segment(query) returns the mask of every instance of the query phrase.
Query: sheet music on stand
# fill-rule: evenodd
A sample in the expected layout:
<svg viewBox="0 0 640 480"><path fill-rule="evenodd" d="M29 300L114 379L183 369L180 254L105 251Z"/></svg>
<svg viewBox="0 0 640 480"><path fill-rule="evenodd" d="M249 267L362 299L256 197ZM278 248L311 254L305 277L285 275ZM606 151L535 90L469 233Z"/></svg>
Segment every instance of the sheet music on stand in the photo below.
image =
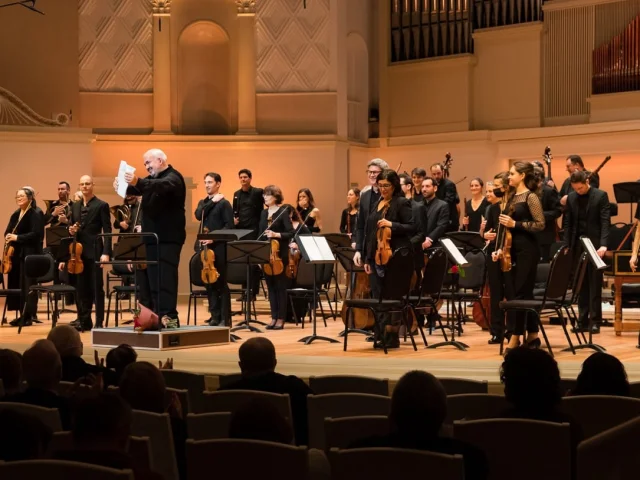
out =
<svg viewBox="0 0 640 480"><path fill-rule="evenodd" d="M438 241L440 241L451 260L455 262L457 266L461 267L465 267L469 265L467 260L461 253L458 248L450 238L442 238Z"/></svg>
<svg viewBox="0 0 640 480"><path fill-rule="evenodd" d="M300 235L298 238L298 245L305 260L310 263L333 263L336 259L326 239L322 236L304 235Z"/></svg>
<svg viewBox="0 0 640 480"><path fill-rule="evenodd" d="M587 236L580 237L580 241L584 249L587 253L592 264L596 269L601 270L605 269L607 266L603 259L598 255L596 250L592 242Z"/></svg>

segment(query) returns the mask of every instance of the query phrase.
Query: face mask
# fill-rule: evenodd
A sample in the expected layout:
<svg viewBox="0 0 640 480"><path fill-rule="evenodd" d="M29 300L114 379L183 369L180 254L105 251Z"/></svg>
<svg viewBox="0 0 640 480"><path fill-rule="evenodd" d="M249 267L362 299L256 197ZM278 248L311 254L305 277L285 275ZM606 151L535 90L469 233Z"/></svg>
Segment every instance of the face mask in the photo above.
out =
<svg viewBox="0 0 640 480"><path fill-rule="evenodd" d="M498 198L500 198L504 197L505 191L501 189L494 188L493 194Z"/></svg>

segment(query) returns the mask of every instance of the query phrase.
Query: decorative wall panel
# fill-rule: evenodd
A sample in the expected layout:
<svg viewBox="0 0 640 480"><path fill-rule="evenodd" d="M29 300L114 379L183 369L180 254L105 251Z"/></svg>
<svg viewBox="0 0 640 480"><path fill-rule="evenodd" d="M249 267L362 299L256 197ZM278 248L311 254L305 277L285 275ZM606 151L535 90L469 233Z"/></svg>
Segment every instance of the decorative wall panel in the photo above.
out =
<svg viewBox="0 0 640 480"><path fill-rule="evenodd" d="M329 91L330 41L329 0L317 0L309 1L305 10L302 0L260 0L256 4L257 66L257 91L262 93L285 92L308 92Z"/></svg>
<svg viewBox="0 0 640 480"><path fill-rule="evenodd" d="M86 92L151 92L153 88L152 63L152 3L148 0L79 0L79 62L80 90Z"/></svg>

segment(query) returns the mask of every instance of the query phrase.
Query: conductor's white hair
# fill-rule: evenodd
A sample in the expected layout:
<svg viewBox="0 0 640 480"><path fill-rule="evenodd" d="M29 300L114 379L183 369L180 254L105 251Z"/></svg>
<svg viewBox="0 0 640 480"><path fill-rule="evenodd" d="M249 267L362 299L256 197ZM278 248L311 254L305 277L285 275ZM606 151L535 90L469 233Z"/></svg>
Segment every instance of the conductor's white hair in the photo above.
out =
<svg viewBox="0 0 640 480"><path fill-rule="evenodd" d="M151 159L157 159L161 160L162 164L167 162L167 157L165 153L161 150L159 149L149 149L143 156L144 160Z"/></svg>
<svg viewBox="0 0 640 480"><path fill-rule="evenodd" d="M389 167L388 163L384 160L380 158L375 158L371 160L370 160L367 166L368 167L372 166L376 166L382 169L382 170L386 169L390 168Z"/></svg>

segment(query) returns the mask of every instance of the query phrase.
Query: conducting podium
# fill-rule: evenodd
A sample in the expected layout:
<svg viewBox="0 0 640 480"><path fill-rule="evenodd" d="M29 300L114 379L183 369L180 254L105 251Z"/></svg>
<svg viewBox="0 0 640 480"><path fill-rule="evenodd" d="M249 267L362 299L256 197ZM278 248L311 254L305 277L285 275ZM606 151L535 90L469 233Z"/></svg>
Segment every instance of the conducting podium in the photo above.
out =
<svg viewBox="0 0 640 480"><path fill-rule="evenodd" d="M337 340L327 337L317 335L317 317L316 313L318 296L317 275L317 269L318 265L333 264L336 260L330 246L325 237L309 235L299 235L297 238L297 243L302 255L301 261L312 264L314 269L313 298L311 312L312 329L313 329L312 335L304 337L299 340L307 345L311 344L315 340L320 340L327 341L331 343L338 343Z"/></svg>

